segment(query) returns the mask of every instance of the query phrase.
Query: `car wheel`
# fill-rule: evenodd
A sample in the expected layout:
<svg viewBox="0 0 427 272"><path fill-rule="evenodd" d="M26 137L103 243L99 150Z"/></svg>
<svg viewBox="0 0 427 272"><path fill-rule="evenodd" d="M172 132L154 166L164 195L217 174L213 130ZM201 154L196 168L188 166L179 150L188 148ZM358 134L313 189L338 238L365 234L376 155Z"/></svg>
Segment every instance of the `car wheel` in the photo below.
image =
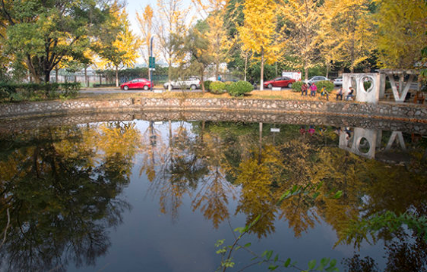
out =
<svg viewBox="0 0 427 272"><path fill-rule="evenodd" d="M267 88L268 87L270 89L272 89L272 84L268 84Z"/></svg>
<svg viewBox="0 0 427 272"><path fill-rule="evenodd" d="M128 90L129 88L127 85L123 87L124 90Z"/></svg>
<svg viewBox="0 0 427 272"><path fill-rule="evenodd" d="M292 88L292 83L289 83L287 87L290 88Z"/></svg>
<svg viewBox="0 0 427 272"><path fill-rule="evenodd" d="M148 84L147 86L146 84L143 88L144 90L148 90L149 88Z"/></svg>
<svg viewBox="0 0 427 272"><path fill-rule="evenodd" d="M197 88L197 86L195 85L191 85L190 88L192 90L196 90Z"/></svg>

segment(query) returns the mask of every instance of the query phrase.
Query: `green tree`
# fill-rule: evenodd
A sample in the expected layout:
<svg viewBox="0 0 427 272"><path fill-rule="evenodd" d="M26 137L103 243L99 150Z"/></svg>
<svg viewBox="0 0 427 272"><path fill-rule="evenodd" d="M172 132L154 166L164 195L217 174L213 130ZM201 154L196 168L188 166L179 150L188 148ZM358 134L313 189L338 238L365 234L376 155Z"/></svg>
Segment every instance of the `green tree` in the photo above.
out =
<svg viewBox="0 0 427 272"><path fill-rule="evenodd" d="M77 1L67 1L63 0L45 1L38 0L20 1L3 0L0 6L0 32L6 46L6 53L13 56L14 62L24 62L35 80L37 82L43 81L48 82L50 78L50 73L55 67L64 57L71 56L76 52L83 51L83 49L88 47L90 38L96 35L96 29L105 22L105 20L109 15L109 1L91 1L87 0Z"/></svg>

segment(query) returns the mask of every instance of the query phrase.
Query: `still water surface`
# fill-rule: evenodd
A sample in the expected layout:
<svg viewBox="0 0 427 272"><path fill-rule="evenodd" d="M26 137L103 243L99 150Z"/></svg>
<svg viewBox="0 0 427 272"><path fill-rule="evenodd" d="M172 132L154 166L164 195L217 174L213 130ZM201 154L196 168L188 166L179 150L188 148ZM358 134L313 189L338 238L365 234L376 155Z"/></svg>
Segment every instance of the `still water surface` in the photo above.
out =
<svg viewBox="0 0 427 272"><path fill-rule="evenodd" d="M313 124L302 125L195 121L170 121L156 122L134 120L47 127L2 133L0 137L0 231L8 226L6 238L0 250L0 271L214 271L221 265L221 255L215 252L224 246L232 245L239 234L236 228L255 223L239 242L250 250L239 249L233 253L234 267L226 271L267 271L268 264L251 266L253 253L260 255L267 250L273 251L272 260L278 253L279 263L290 258L298 268L307 269L310 259L335 258L340 271L357 271L356 266L374 264L379 272L391 267L398 271L421 271L426 261L426 243L405 226L393 232L384 228L369 235L368 231L355 230L352 223L389 211L399 215L406 211L419 216L426 215L426 137L420 134L343 126L336 127ZM280 196L293 187L298 189L295 194L280 201ZM217 248L214 244L223 239L225 244ZM7 211L11 216L8 224ZM285 271L300 271L294 268Z"/></svg>

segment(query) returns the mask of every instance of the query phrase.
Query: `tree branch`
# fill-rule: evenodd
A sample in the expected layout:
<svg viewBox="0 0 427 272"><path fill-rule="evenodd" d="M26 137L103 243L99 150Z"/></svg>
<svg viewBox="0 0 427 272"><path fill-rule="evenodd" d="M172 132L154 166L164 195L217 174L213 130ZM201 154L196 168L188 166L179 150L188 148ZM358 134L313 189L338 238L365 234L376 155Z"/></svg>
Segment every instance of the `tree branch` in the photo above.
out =
<svg viewBox="0 0 427 272"><path fill-rule="evenodd" d="M2 247L6 240L7 235L7 231L10 225L10 218L9 209L8 207L6 211L7 213L7 224L5 229L3 233L4 233L4 235L2 243L0 244L0 248Z"/></svg>

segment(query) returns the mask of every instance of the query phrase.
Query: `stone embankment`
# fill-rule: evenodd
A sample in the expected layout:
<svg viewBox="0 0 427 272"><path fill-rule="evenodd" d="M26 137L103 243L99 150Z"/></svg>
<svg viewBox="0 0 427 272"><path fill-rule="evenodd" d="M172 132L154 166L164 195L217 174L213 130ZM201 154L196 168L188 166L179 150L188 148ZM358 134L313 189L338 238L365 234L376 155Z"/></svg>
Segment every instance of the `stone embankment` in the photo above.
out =
<svg viewBox="0 0 427 272"><path fill-rule="evenodd" d="M274 100L236 99L224 99L208 98L204 99L140 98L134 99L129 97L129 99L102 101L83 101L79 100L59 101L36 102L4 104L0 104L0 120L5 119L24 118L32 116L51 116L69 114L109 113L130 113L176 111L189 112L254 113L266 113L278 115L289 113L353 117L370 118L427 123L427 107L423 105L404 103L400 104L394 103L385 103L373 104L349 102L323 101L296 101Z"/></svg>

